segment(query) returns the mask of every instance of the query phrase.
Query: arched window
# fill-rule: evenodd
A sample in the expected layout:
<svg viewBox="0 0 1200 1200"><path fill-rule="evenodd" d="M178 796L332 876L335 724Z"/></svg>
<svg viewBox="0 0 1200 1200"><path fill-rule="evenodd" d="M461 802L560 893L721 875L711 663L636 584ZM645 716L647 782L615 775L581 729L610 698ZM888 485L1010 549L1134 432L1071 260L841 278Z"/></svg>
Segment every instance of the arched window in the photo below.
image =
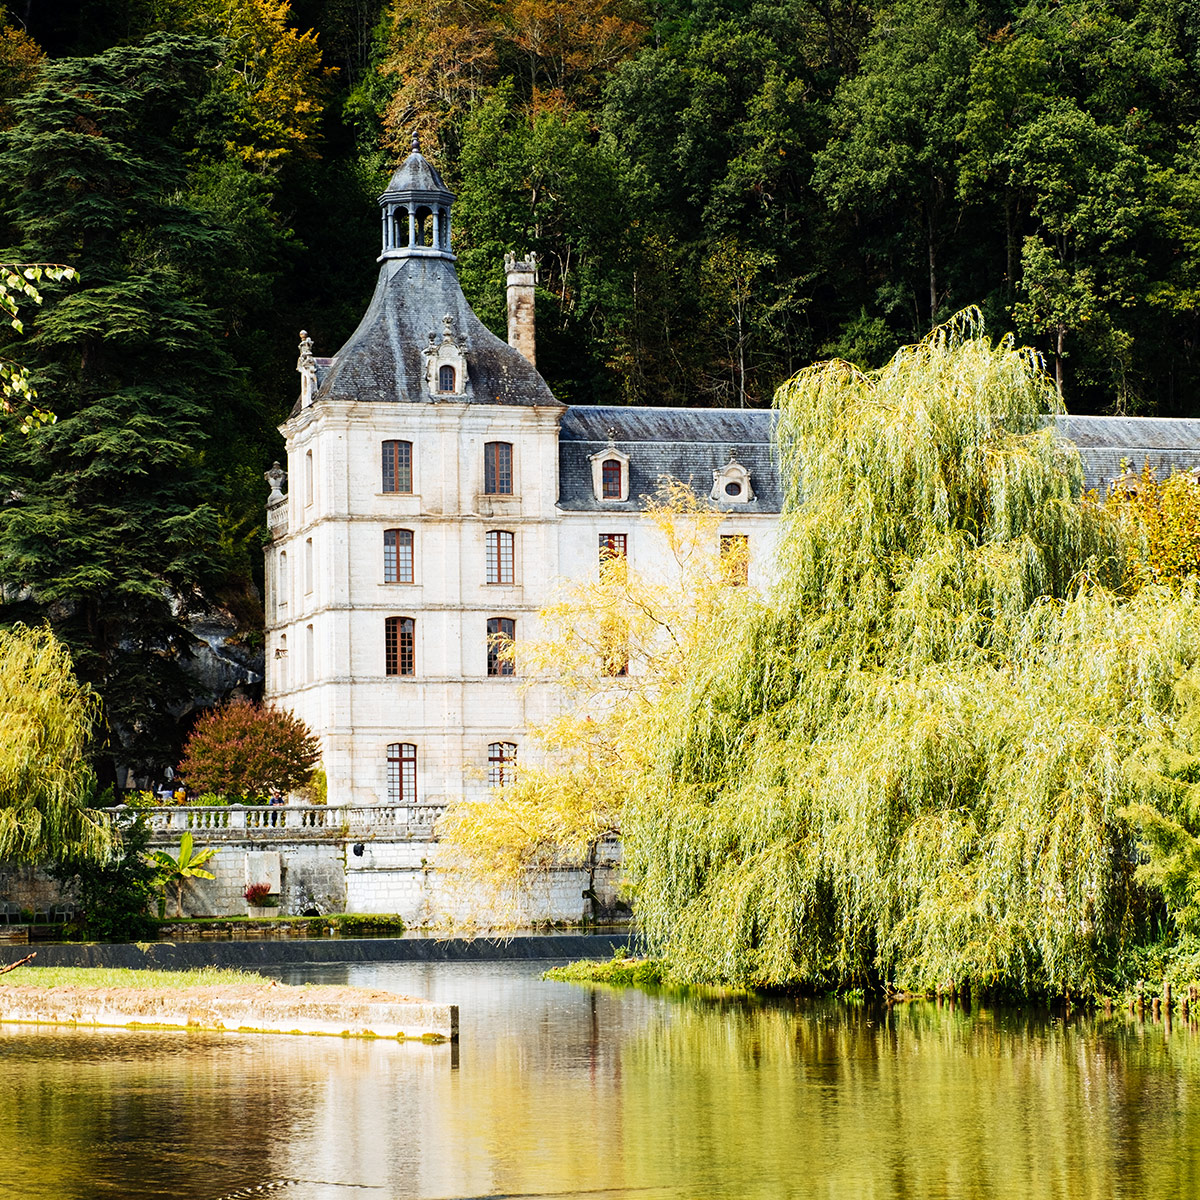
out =
<svg viewBox="0 0 1200 1200"><path fill-rule="evenodd" d="M384 531L384 583L410 583L414 582L413 531L404 529L389 529Z"/></svg>
<svg viewBox="0 0 1200 1200"><path fill-rule="evenodd" d="M288 657L287 634L282 634L275 654L277 671L277 690L286 690L288 686Z"/></svg>
<svg viewBox="0 0 1200 1200"><path fill-rule="evenodd" d="M305 505L309 506L313 503L315 483L314 478L314 471L313 454L311 450L306 452L305 459Z"/></svg>
<svg viewBox="0 0 1200 1200"><path fill-rule="evenodd" d="M388 617L385 622L385 673L389 676L415 676L415 620L407 617Z"/></svg>
<svg viewBox="0 0 1200 1200"><path fill-rule="evenodd" d="M515 620L507 618L492 618L487 620L487 675L495 677L512 677L515 673L515 663L506 652L515 640Z"/></svg>
<svg viewBox="0 0 1200 1200"><path fill-rule="evenodd" d="M382 491L386 493L403 493L407 494L412 492L412 443L408 441L389 440L382 442Z"/></svg>
<svg viewBox="0 0 1200 1200"><path fill-rule="evenodd" d="M514 584L514 533L507 531L488 531L485 536L486 554L486 583L491 584Z"/></svg>
<svg viewBox="0 0 1200 1200"><path fill-rule="evenodd" d="M446 364L439 367L439 391L445 393L453 393L455 390L455 370L452 365Z"/></svg>
<svg viewBox="0 0 1200 1200"><path fill-rule="evenodd" d="M315 635L314 626L310 624L306 626L305 647L305 682L313 682L316 672L315 654Z"/></svg>
<svg viewBox="0 0 1200 1200"><path fill-rule="evenodd" d="M618 459L605 459L602 465L602 498L607 499L620 499L623 491L622 484L622 464Z"/></svg>
<svg viewBox="0 0 1200 1200"><path fill-rule="evenodd" d="M312 538L307 538L305 544L305 562L304 566L305 580L305 590L306 594L311 594L314 589L314 551Z"/></svg>
<svg viewBox="0 0 1200 1200"><path fill-rule="evenodd" d="M488 784L493 787L502 786L512 781L517 749L515 742L495 742L488 745Z"/></svg>
<svg viewBox="0 0 1200 1200"><path fill-rule="evenodd" d="M286 607L289 601L290 583L288 557L286 551L281 551L279 555L276 585L277 601L278 607Z"/></svg>
<svg viewBox="0 0 1200 1200"><path fill-rule="evenodd" d="M392 246L399 248L407 247L409 243L409 229L408 208L401 206L393 210Z"/></svg>
<svg viewBox="0 0 1200 1200"><path fill-rule="evenodd" d="M485 463L484 490L486 494L508 495L513 493L513 481L512 444L504 442L489 442L484 445Z"/></svg>
<svg viewBox="0 0 1200 1200"><path fill-rule="evenodd" d="M416 219L415 224L416 229L415 240L415 245L425 247L432 245L432 233L433 215L431 210L427 207L418 207L415 214Z"/></svg>
<svg viewBox="0 0 1200 1200"><path fill-rule="evenodd" d="M387 751L387 802L394 804L402 803L411 804L416 802L416 745L408 743L388 744Z"/></svg>

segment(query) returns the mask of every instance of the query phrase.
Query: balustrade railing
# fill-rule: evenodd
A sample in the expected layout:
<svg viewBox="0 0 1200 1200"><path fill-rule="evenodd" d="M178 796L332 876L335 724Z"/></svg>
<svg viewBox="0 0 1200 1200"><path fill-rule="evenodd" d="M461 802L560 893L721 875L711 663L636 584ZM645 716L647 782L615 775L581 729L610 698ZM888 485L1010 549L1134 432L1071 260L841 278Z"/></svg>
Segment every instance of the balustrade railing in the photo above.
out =
<svg viewBox="0 0 1200 1200"><path fill-rule="evenodd" d="M385 834L430 836L436 822L446 809L443 803L417 804L341 805L209 806L183 805L154 808L143 812L153 833L183 832L224 833L245 830L255 835L311 837L344 837Z"/></svg>
<svg viewBox="0 0 1200 1200"><path fill-rule="evenodd" d="M269 506L267 510L267 521L268 529L272 535L278 537L286 535L289 523L288 516L288 507L286 499Z"/></svg>

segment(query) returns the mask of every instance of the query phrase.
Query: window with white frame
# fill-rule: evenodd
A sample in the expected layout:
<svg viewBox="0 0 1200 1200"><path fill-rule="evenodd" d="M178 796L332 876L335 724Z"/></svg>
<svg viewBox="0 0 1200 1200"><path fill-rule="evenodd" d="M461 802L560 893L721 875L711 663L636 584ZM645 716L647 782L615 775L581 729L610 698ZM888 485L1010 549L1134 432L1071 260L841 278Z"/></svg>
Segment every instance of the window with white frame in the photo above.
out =
<svg viewBox="0 0 1200 1200"><path fill-rule="evenodd" d="M394 804L411 804L417 801L417 749L415 744L407 743L394 743L387 746L386 780L387 788L387 802Z"/></svg>
<svg viewBox="0 0 1200 1200"><path fill-rule="evenodd" d="M493 742L488 745L488 785L496 788L512 782L517 752L517 744L510 742Z"/></svg>

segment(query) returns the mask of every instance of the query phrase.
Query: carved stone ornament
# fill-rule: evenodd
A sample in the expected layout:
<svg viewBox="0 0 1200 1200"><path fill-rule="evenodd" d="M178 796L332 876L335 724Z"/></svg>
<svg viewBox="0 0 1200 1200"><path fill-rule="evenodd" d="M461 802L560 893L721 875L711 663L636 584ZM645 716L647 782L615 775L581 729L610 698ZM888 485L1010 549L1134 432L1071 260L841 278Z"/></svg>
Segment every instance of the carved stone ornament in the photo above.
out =
<svg viewBox="0 0 1200 1200"><path fill-rule="evenodd" d="M264 473L264 478L271 488L267 503L270 505L281 502L285 499L282 489L282 485L287 478L287 474L281 467L279 462L275 461L270 470Z"/></svg>
<svg viewBox="0 0 1200 1200"><path fill-rule="evenodd" d="M434 332L430 332L428 345L424 349L426 360L426 380L429 393L434 397L462 397L465 393L468 380L467 362L453 332L453 317L447 313L443 319L443 329L440 345Z"/></svg>
<svg viewBox="0 0 1200 1200"><path fill-rule="evenodd" d="M750 471L737 460L736 448L731 448L728 463L722 468L713 472L713 485L710 497L713 501L726 504L745 504L754 500L755 496L751 483Z"/></svg>
<svg viewBox="0 0 1200 1200"><path fill-rule="evenodd" d="M312 351L313 343L306 331L300 330L299 355L296 368L301 377L301 390L300 401L301 407L305 407L312 403L317 391L317 373L316 362Z"/></svg>

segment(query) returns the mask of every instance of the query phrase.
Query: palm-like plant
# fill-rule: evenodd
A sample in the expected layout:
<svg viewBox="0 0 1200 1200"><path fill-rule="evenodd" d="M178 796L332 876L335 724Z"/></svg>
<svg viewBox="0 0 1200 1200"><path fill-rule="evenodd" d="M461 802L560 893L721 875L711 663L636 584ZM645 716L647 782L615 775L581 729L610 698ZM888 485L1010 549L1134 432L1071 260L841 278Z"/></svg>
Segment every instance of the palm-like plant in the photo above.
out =
<svg viewBox="0 0 1200 1200"><path fill-rule="evenodd" d="M194 852L192 835L189 831L182 834L177 858L164 851L156 851L152 857L159 869L158 882L165 888L174 884L176 893L177 916L182 918L182 893L187 880L191 878L215 879L212 872L204 869L204 864L211 860L217 852L217 848L205 848Z"/></svg>

